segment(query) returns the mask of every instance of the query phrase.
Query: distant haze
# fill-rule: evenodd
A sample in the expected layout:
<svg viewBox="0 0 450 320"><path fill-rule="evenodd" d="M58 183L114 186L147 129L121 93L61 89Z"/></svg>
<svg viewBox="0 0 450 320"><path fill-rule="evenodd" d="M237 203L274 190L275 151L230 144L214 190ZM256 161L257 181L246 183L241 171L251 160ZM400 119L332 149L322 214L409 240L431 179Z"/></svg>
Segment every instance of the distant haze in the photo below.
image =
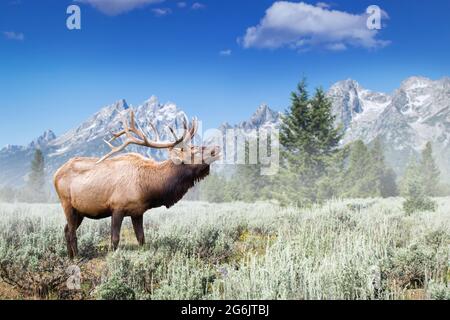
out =
<svg viewBox="0 0 450 320"><path fill-rule="evenodd" d="M450 176L450 79L433 80L422 77L410 77L402 82L399 88L391 94L375 92L364 88L357 82L350 79L338 82L331 87L327 94L333 104L333 111L337 117L336 124L342 124L345 134L342 144L360 139L369 144L377 137L381 137L388 162L398 173L402 172L411 157L417 155L428 141L432 141L436 156L444 177ZM105 107L75 128L57 137L52 131L48 131L25 146L8 146L0 150L0 179L3 185L22 185L29 170L29 166L35 149L40 148L44 153L46 161L46 171L49 176L67 160L75 156L100 156L109 151L102 139L110 137L110 132L121 128L121 113L130 107L124 99ZM164 124L179 125L184 114L174 103L161 104L154 96L135 108L137 121L146 133L150 135L149 121L154 122L163 139L170 138ZM280 114L272 110L266 105L258 107L251 119L235 124L224 123L219 129L223 130L234 127L246 129L280 125ZM165 151L130 146L127 151L137 152L159 159L165 158Z"/></svg>

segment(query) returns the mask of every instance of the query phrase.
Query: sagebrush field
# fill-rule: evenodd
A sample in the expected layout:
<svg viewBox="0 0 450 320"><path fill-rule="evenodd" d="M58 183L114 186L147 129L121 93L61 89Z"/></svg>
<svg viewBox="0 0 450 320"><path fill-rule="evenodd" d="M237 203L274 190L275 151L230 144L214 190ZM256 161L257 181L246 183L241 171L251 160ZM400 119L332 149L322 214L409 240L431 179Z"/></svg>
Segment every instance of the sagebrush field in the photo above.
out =
<svg viewBox="0 0 450 320"><path fill-rule="evenodd" d="M96 221L86 220L78 231L80 258L73 262L67 259L63 230L65 218L59 205L0 204L0 298L39 299L337 299L449 299L450 198L437 198L437 212L425 212L406 215L402 209L402 198L334 201L311 208L282 208L274 204L263 202L252 204L237 203L215 204L200 202L182 202L169 210L159 209L147 213L145 217L145 234L147 243L143 249L137 246L129 219L125 220L120 248L115 252L110 251L110 219ZM66 282L68 278L67 267L75 264L81 268L81 289L69 289Z"/></svg>

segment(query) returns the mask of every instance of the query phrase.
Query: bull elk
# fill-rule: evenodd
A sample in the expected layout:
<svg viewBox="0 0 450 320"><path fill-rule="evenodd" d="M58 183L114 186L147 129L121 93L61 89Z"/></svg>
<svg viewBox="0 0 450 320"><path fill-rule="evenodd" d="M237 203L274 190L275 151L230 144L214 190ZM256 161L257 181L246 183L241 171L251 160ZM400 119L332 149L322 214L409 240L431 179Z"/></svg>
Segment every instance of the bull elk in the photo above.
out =
<svg viewBox="0 0 450 320"><path fill-rule="evenodd" d="M169 208L179 201L195 183L206 177L209 173L211 163L219 159L220 155L220 147L191 146L191 141L197 132L198 123L195 118L189 126L185 117L183 122L184 132L182 136L178 137L173 128L168 126L175 141L160 141L159 135L155 127L151 123L151 128L155 136L155 140L149 139L135 123L134 112L131 110L131 120L128 126L126 119L122 120L124 129L117 133L113 133L113 138L106 142L112 151L100 159L96 158L73 158L56 171L54 178L54 184L63 208L67 222L64 229L68 252L70 259L78 255L76 232L84 218L97 219L112 217L111 228L111 241L114 251L119 245L121 224L125 216L131 217L133 228L139 245L144 245L143 215L148 210L163 206ZM169 159L161 162L132 153L110 157L132 144L159 149L169 149ZM114 146L112 142L122 137L126 137L125 142L119 146Z"/></svg>

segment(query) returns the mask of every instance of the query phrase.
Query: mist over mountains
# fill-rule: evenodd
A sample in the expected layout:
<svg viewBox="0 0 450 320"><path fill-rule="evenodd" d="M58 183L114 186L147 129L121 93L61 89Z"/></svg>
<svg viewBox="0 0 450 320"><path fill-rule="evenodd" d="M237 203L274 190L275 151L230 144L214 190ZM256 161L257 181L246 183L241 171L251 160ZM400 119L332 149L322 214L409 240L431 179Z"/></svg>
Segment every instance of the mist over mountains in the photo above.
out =
<svg viewBox="0 0 450 320"><path fill-rule="evenodd" d="M371 143L377 136L383 140L387 161L398 173L402 172L411 156L417 155L428 141L432 141L436 157L444 177L450 177L450 77L434 81L423 77L411 77L402 82L399 88L390 94L371 91L364 88L355 81L350 79L338 82L331 87L327 94L332 103L337 125L341 125L345 133L342 145L361 138L365 143ZM58 167L71 158L77 156L86 156L99 157L108 152L109 148L102 140L111 137L110 131L118 131L121 127L121 115L130 107L125 100L120 100L103 108L77 127L57 137L50 129L25 146L7 145L0 150L0 185L20 186L25 183L35 148L41 149L45 157L47 175L51 176ZM175 127L180 127L185 113L173 103L162 104L153 96L138 107L134 107L137 123L147 135L152 136L150 122L154 124L163 140L172 138L165 124ZM250 119L234 125L225 123L219 127L221 131L232 128L247 130L258 128L279 127L281 120L281 113L274 111L266 105L260 105ZM136 152L159 159L166 158L165 150L156 150L130 145L127 152Z"/></svg>
<svg viewBox="0 0 450 320"><path fill-rule="evenodd" d="M343 126L345 133L342 145L360 138L366 143L370 143L377 137L381 138L384 145L386 158L395 171L400 172L404 169L411 157L421 152L428 140L433 143L434 152L444 177L450 177L450 77L434 81L423 77L410 77L402 82L399 88L390 94L371 91L364 88L353 80L340 81L331 87L328 94L333 103L333 109L337 117L337 122Z"/></svg>

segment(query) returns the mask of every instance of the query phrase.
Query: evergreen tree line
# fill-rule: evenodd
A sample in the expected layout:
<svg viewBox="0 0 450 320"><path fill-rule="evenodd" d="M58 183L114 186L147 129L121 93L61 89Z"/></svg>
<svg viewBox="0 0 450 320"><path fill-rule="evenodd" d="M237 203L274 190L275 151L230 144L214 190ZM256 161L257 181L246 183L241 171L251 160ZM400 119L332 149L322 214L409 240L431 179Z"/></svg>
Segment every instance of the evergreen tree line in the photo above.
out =
<svg viewBox="0 0 450 320"><path fill-rule="evenodd" d="M7 202L17 202L40 203L50 202L51 199L49 187L46 181L45 168L45 162L43 154L41 150L37 149L34 154L34 157L31 163L26 186L19 188L6 187L0 188L0 201Z"/></svg>
<svg viewBox="0 0 450 320"><path fill-rule="evenodd" d="M275 177L260 176L260 165L239 165L231 177L226 177L220 174L213 174L200 185L198 196L201 200L217 202L237 201L276 200L283 204L307 205L333 198L356 198L404 196L407 200L404 205L407 212L408 200L417 199L411 203L412 208L427 209L433 208L428 197L439 195L439 171L434 159L431 142L427 144L420 159L412 159L402 177L397 177L394 171L386 163L381 139L377 138L368 145L359 140L345 146L339 146L342 136L342 128L336 127L331 104L322 88L316 89L314 95L310 96L307 89L306 81L302 80L291 96L291 105L285 112L280 130L281 156L280 172Z"/></svg>
<svg viewBox="0 0 450 320"><path fill-rule="evenodd" d="M213 174L188 194L187 199L204 200L214 202L276 200L282 204L292 204L301 206L319 203L331 198L357 198L402 196L406 198L404 205L405 211L410 213L419 210L434 210L435 204L429 197L442 194L439 178L440 173L433 157L432 145L428 142L419 159L412 159L401 178L396 177L395 173L386 163L381 139L377 138L369 146L359 140L345 146L338 145L342 138L342 128L336 127L331 104L322 88L317 88L311 97L308 92L306 83L304 79L298 85L296 91L291 94L291 105L285 112L280 130L280 172L274 176L264 176L260 174L261 165L238 165L231 178L220 174ZM24 188L16 190L9 188L0 189L0 201L43 202L51 200L48 186L45 180L45 163L42 151L36 150L31 166L27 184ZM248 160L248 145L245 156Z"/></svg>
<svg viewBox="0 0 450 320"><path fill-rule="evenodd" d="M444 187L440 183L440 172L433 157L433 152L431 142L428 142L422 152L420 160L412 159L411 160L407 167L401 182L401 193L406 199L403 205L405 212L410 214L416 211L434 211L436 207L436 203L429 197L442 195Z"/></svg>

